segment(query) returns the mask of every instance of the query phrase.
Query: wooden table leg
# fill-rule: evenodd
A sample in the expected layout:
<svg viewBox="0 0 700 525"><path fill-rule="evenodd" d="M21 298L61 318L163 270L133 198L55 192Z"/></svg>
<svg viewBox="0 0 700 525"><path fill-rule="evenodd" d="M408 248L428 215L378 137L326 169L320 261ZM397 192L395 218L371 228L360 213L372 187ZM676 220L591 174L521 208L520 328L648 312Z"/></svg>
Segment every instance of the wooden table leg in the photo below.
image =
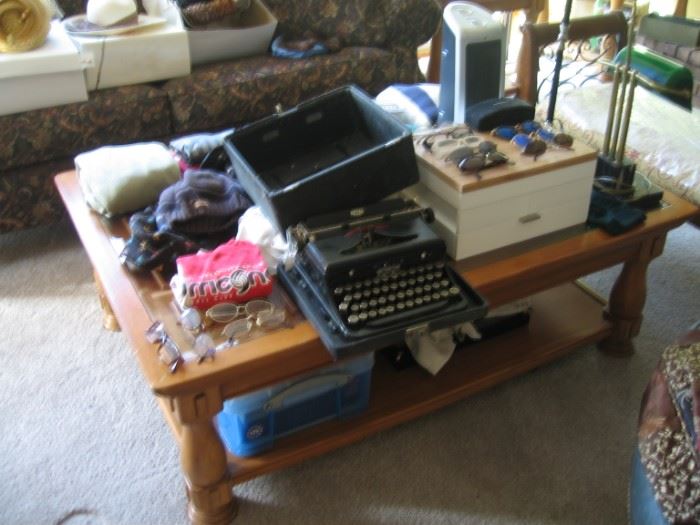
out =
<svg viewBox="0 0 700 525"><path fill-rule="evenodd" d="M103 316L103 327L110 331L120 331L120 327L109 302L105 294L103 286L97 272L93 272L94 279L98 294Z"/></svg>
<svg viewBox="0 0 700 525"><path fill-rule="evenodd" d="M188 499L188 514L194 525L222 525L230 523L236 515L237 507L232 491L232 482L228 469L225 449L212 420L224 405L218 388L212 388L200 394L174 398L171 403L176 416L181 425L181 464L186 483Z"/></svg>
<svg viewBox="0 0 700 525"><path fill-rule="evenodd" d="M631 339L639 333L643 316L642 313L646 298L646 276L649 263L663 252L666 234L649 240L641 244L639 251L636 257L625 262L622 270L612 288L607 308L604 314L607 319L613 323L612 332L609 337L599 342L598 347L608 354L618 356L630 356L635 350Z"/></svg>

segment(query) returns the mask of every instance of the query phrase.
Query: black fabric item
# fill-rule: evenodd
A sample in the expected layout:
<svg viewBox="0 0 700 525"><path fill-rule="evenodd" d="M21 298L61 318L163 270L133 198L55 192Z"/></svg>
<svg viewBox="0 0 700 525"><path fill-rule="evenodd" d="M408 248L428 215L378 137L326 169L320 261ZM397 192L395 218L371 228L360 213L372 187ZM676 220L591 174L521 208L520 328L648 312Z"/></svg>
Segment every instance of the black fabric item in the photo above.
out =
<svg viewBox="0 0 700 525"><path fill-rule="evenodd" d="M175 259L181 255L193 253L200 249L200 245L194 241L171 231L159 231L155 219L155 208L151 206L133 214L129 221L131 234L120 255L121 262L132 272L148 271L161 267L166 275L171 275L175 273Z"/></svg>
<svg viewBox="0 0 700 525"><path fill-rule="evenodd" d="M478 103L471 106L466 109L465 116L466 123L478 131L489 131L499 126L506 125L514 125L526 121L534 119L535 109L533 105L517 98L492 98Z"/></svg>
<svg viewBox="0 0 700 525"><path fill-rule="evenodd" d="M156 211L156 223L160 231L172 231L192 237L207 236L213 234L220 234L225 239L235 236L237 229L237 221L244 211L253 204L239 183L228 176L215 171L190 169L185 171L183 179L167 188L161 193Z"/></svg>
<svg viewBox="0 0 700 525"><path fill-rule="evenodd" d="M629 205L615 197L593 188L587 221L589 225L601 228L612 235L619 235L644 222L646 218L644 211Z"/></svg>

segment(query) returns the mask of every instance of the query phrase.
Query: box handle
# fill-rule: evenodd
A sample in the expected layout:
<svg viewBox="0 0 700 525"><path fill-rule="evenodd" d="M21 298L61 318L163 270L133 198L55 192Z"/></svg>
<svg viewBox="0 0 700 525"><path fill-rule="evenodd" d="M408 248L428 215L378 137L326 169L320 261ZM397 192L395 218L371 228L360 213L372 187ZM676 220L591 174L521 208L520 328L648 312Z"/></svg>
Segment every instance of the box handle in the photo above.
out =
<svg viewBox="0 0 700 525"><path fill-rule="evenodd" d="M538 213L532 213L527 215L526 215L519 218L519 222L523 224L535 221L540 219L541 217L542 216Z"/></svg>
<svg viewBox="0 0 700 525"><path fill-rule="evenodd" d="M293 396L309 389L329 385L331 385L337 388L345 385L353 378L352 374L336 373L330 373L317 376L299 382L289 386L272 397L264 404L263 408L266 412L281 408L288 397Z"/></svg>

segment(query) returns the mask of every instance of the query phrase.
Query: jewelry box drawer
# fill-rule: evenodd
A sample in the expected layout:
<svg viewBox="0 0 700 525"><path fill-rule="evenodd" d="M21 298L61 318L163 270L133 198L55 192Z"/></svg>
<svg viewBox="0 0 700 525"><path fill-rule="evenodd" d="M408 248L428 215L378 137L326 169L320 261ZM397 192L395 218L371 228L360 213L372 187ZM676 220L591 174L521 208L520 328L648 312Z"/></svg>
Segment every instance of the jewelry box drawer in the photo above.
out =
<svg viewBox="0 0 700 525"><path fill-rule="evenodd" d="M433 227L446 243L449 255L457 260L486 252L586 222L595 163L591 161L518 180L460 194L448 193L449 201L443 197L439 186L425 184L425 179L405 191L408 196L417 200L421 205L431 207L436 215Z"/></svg>

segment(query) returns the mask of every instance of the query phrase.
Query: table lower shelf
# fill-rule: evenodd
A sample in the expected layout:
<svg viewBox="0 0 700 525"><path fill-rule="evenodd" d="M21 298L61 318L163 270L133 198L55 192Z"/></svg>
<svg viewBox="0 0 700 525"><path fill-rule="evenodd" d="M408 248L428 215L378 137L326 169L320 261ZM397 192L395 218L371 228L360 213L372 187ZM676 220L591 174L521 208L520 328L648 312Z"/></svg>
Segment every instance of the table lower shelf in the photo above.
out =
<svg viewBox="0 0 700 525"><path fill-rule="evenodd" d="M418 417L540 366L578 347L601 340L610 333L610 325L602 319L602 300L572 282L533 296L533 310L529 325L481 343L468 345L457 351L436 377L417 367L398 371L382 356L378 354L373 371L369 407L363 413L353 417L326 422L279 439L272 450L260 455L246 458L229 455L229 466L235 484L291 465L357 441L377 432Z"/></svg>

